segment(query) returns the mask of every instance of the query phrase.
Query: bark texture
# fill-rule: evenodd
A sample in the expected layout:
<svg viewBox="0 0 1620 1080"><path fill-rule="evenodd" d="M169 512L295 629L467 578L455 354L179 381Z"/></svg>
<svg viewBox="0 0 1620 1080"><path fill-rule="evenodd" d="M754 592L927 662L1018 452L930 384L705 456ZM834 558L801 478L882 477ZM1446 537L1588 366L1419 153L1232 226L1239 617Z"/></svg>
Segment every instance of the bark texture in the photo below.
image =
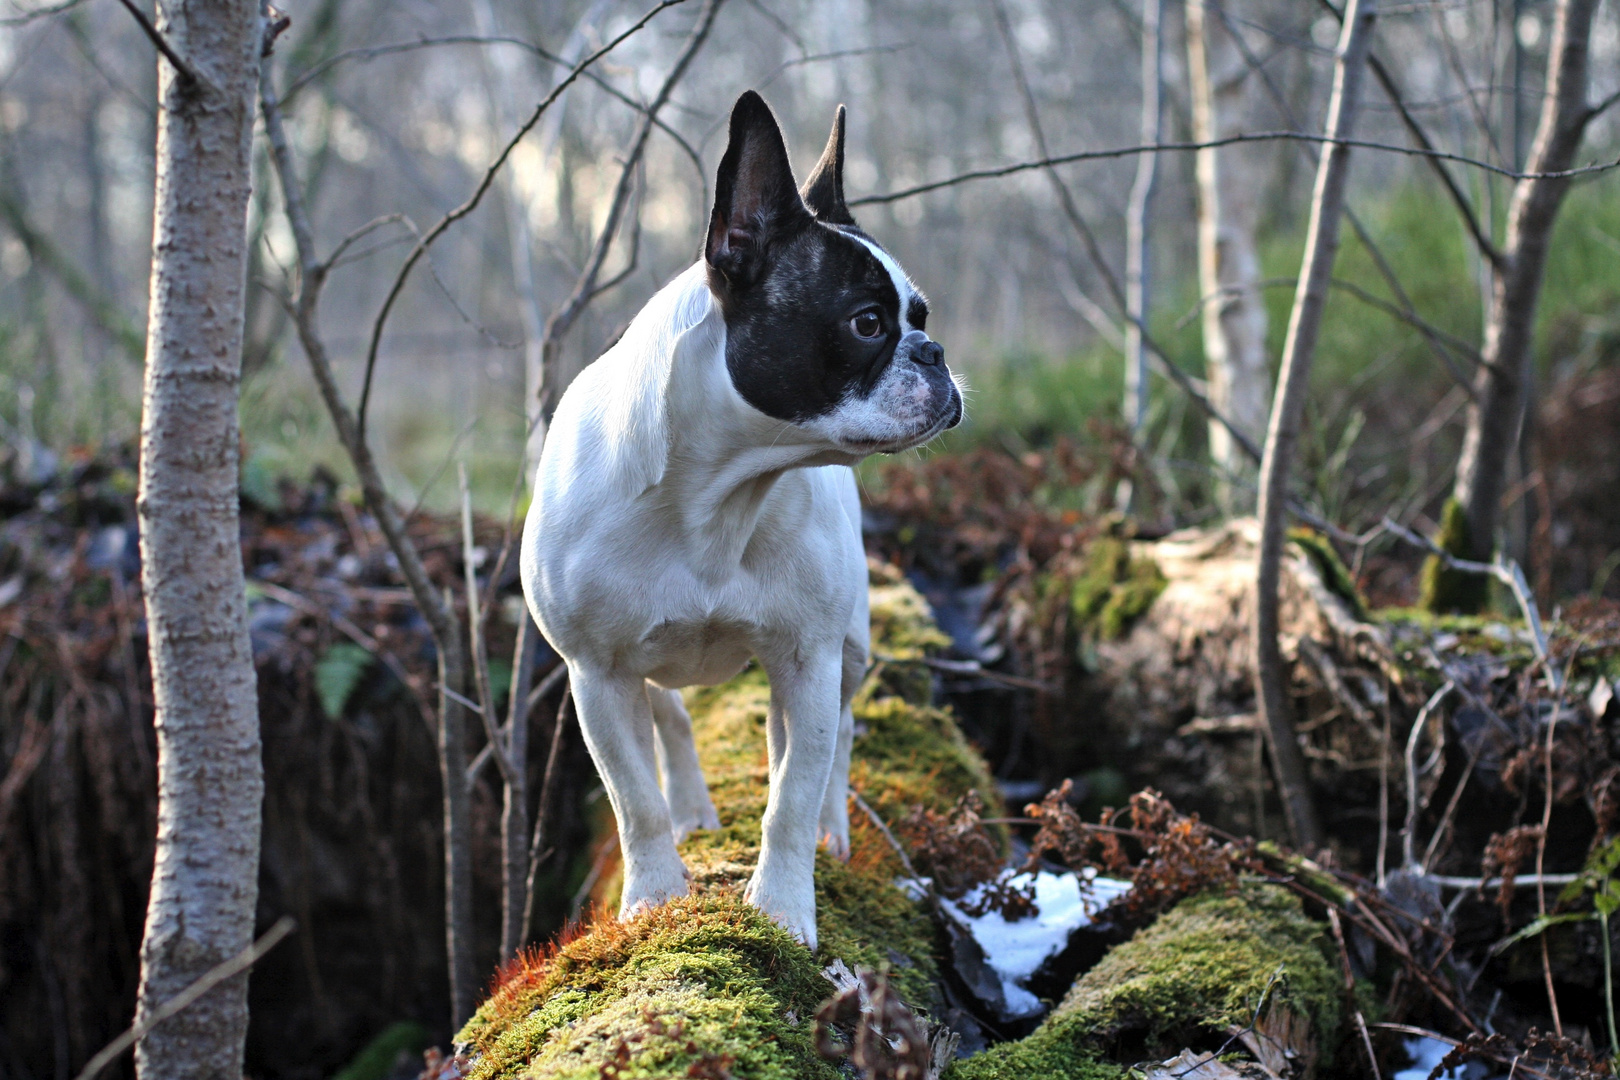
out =
<svg viewBox="0 0 1620 1080"><path fill-rule="evenodd" d="M193 81L163 65L150 307L137 506L159 752L157 847L143 943L137 1021L142 1020L214 966L239 954L251 943L257 894L263 778L255 674L248 631L238 517L238 401L243 313L246 213L251 185L250 147L261 38L259 10L255 0L179 0L159 6L159 30L201 78ZM142 1077L239 1079L247 1024L246 972L225 981L184 1012L156 1027L136 1048L137 1073Z"/></svg>
<svg viewBox="0 0 1620 1080"><path fill-rule="evenodd" d="M1258 561L1256 621L1257 694L1274 767L1293 839L1300 848L1311 852L1321 844L1322 835L1302 754L1291 718L1280 639L1279 583L1283 548L1289 468L1294 456L1308 388L1310 370L1338 243L1351 148L1335 141L1323 153L1317 173L1306 240L1305 255L1285 343L1276 401L1273 406L1260 470L1259 505L1261 536ZM1376 13L1376 0L1350 0L1345 12L1326 127L1329 137L1343 139L1352 136Z"/></svg>
<svg viewBox="0 0 1620 1080"><path fill-rule="evenodd" d="M1267 316L1258 285L1261 276L1256 237L1265 168L1269 158L1251 146L1203 149L1196 154L1199 280L1208 393L1211 404L1256 443L1266 429L1271 390L1266 350ZM1257 80L1242 57L1217 9L1202 0L1189 0L1185 11L1194 140L1208 142L1245 130L1258 97ZM1255 465L1220 422L1209 422L1210 459L1223 478L1252 478ZM1218 497L1228 515L1245 511L1253 503L1240 485L1218 480Z"/></svg>
<svg viewBox="0 0 1620 1080"><path fill-rule="evenodd" d="M1510 206L1502 264L1494 277L1481 366L1475 379L1476 399L1470 404L1454 494L1466 518L1466 548L1453 553L1472 560L1488 561L1492 553L1507 468L1516 447L1532 369L1532 349L1537 307L1555 220L1570 180L1525 178L1517 182ZM1569 170L1593 113L1586 101L1591 25L1600 0L1559 0L1555 14L1546 89L1536 135L1526 167L1528 174Z"/></svg>

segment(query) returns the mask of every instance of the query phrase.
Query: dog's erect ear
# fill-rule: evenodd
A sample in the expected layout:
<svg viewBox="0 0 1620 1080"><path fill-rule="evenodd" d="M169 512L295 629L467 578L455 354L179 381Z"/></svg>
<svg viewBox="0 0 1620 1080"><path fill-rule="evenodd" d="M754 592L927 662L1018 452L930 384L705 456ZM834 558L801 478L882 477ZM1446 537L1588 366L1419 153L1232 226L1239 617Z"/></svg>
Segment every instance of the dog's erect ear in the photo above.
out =
<svg viewBox="0 0 1620 1080"><path fill-rule="evenodd" d="M796 189L783 137L771 110L755 91L746 91L738 100L731 115L729 143L717 173L716 194L705 249L705 261L725 278L726 284L734 288L751 285L763 269L765 254L773 241L790 236L813 220Z"/></svg>
<svg viewBox="0 0 1620 1080"><path fill-rule="evenodd" d="M846 112L844 105L839 105L828 141L820 160L800 191L803 200L817 219L831 224L854 225L854 220L845 204L843 182L844 151Z"/></svg>

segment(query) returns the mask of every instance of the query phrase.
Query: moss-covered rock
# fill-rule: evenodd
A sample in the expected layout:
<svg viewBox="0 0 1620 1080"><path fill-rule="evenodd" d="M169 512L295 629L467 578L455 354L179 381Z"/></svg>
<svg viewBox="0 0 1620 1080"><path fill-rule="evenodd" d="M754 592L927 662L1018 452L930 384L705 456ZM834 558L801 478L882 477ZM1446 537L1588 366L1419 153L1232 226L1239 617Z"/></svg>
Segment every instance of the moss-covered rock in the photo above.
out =
<svg viewBox="0 0 1620 1080"><path fill-rule="evenodd" d="M1209 894L1188 899L1110 953L1081 979L1037 1031L1019 1042L1003 1044L954 1067L948 1080L1012 1080L1037 1076L1054 1080L1099 1080L1122 1073L1124 1065L1170 1056L1185 1047L1217 1046L1226 1039L1228 1029L1247 1027L1276 975L1267 1003L1306 1020L1317 1043L1332 1041L1338 1034L1341 989L1329 961L1321 926L1305 915L1297 899L1278 887L1249 885L1232 894Z"/></svg>
<svg viewBox="0 0 1620 1080"><path fill-rule="evenodd" d="M1077 626L1090 627L1105 641L1117 639L1150 607L1167 585L1167 580L1156 562L1150 557L1132 554L1130 546L1125 540L1105 536L1094 540L1086 552L1085 570L1071 585L1070 607Z"/></svg>
<svg viewBox="0 0 1620 1080"><path fill-rule="evenodd" d="M767 790L766 720L770 687L756 667L724 686L694 690L687 697L700 757L722 828L691 834L680 850L694 880L694 894L622 923L602 915L564 944L525 957L510 968L461 1034L477 1079L598 1077L603 1063L614 1062L621 1077L682 1075L706 1063L717 1076L722 1062L738 1077L809 1078L839 1075L814 1054L810 1040L815 1006L832 992L819 969L839 958L852 967L890 968L893 984L905 1000L924 1009L938 1005L933 925L924 907L894 885L901 867L887 840L860 814L851 821L851 859L845 864L820 853L816 870L820 948L814 956L740 897L757 857ZM968 746L947 711L930 706L931 677L916 661L945 643L924 600L897 573L874 567L872 598L874 653L889 659L857 697L851 784L888 821L918 804L943 812L971 788L989 796L994 788L981 758ZM601 911L617 908L611 891L597 894Z"/></svg>

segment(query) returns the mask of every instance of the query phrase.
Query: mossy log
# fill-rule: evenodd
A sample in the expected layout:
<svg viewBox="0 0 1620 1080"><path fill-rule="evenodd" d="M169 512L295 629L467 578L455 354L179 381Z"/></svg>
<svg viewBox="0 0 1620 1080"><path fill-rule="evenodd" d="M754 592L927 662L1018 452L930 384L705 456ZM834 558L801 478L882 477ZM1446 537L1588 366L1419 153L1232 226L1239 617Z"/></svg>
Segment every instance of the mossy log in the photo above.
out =
<svg viewBox="0 0 1620 1080"><path fill-rule="evenodd" d="M1277 886L1249 885L1230 895L1209 894L1185 900L1131 939L1108 953L1098 965L1082 976L1036 1032L1019 1041L1002 1044L961 1063L948 1074L952 1080L1008 1080L1041 1077L1105 1080L1122 1075L1129 1064L1168 1057L1187 1047L1214 1049L1252 1025L1268 1032L1282 1032L1308 1075L1323 1047L1330 1052L1339 1035L1341 990L1325 950L1329 947L1320 925L1306 916L1296 898Z"/></svg>
<svg viewBox="0 0 1620 1080"><path fill-rule="evenodd" d="M469 1077L485 1080L685 1076L807 1080L848 1075L816 1055L812 1042L814 1010L833 992L821 969L839 959L853 968L887 969L900 996L921 1010L940 1006L936 934L926 906L895 885L902 868L889 842L863 814L853 815L850 862L819 856L816 871L820 949L813 955L740 897L757 854L766 787L765 721L769 688L756 670L724 686L689 694L698 747L723 828L688 837L681 852L694 877L694 893L622 923L602 914L572 936L511 965L458 1039ZM1094 968L1034 1036L951 1067L947 1077L1095 1077L1122 1071L1108 1055L1129 1047L1169 1046L1203 1031L1245 1024L1275 971L1285 972L1271 993L1322 1033L1336 1030L1336 1000L1318 929L1292 899L1273 890L1187 901ZM885 657L857 698L852 785L885 821L896 820L917 803L943 812L968 790L994 791L983 761L963 739L948 712L931 706L929 673L911 662L943 642L921 598L892 572L875 566L872 599L875 651Z"/></svg>

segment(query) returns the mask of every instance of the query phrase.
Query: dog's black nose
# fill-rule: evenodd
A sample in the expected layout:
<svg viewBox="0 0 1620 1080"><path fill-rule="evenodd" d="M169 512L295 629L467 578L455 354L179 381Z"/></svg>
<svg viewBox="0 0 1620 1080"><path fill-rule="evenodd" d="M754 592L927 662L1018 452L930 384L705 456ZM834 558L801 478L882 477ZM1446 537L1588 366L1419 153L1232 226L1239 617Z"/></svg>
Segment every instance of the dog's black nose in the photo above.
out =
<svg viewBox="0 0 1620 1080"><path fill-rule="evenodd" d="M942 346L937 342L929 340L916 349L913 355L918 363L928 366L942 365L944 361L944 351Z"/></svg>

